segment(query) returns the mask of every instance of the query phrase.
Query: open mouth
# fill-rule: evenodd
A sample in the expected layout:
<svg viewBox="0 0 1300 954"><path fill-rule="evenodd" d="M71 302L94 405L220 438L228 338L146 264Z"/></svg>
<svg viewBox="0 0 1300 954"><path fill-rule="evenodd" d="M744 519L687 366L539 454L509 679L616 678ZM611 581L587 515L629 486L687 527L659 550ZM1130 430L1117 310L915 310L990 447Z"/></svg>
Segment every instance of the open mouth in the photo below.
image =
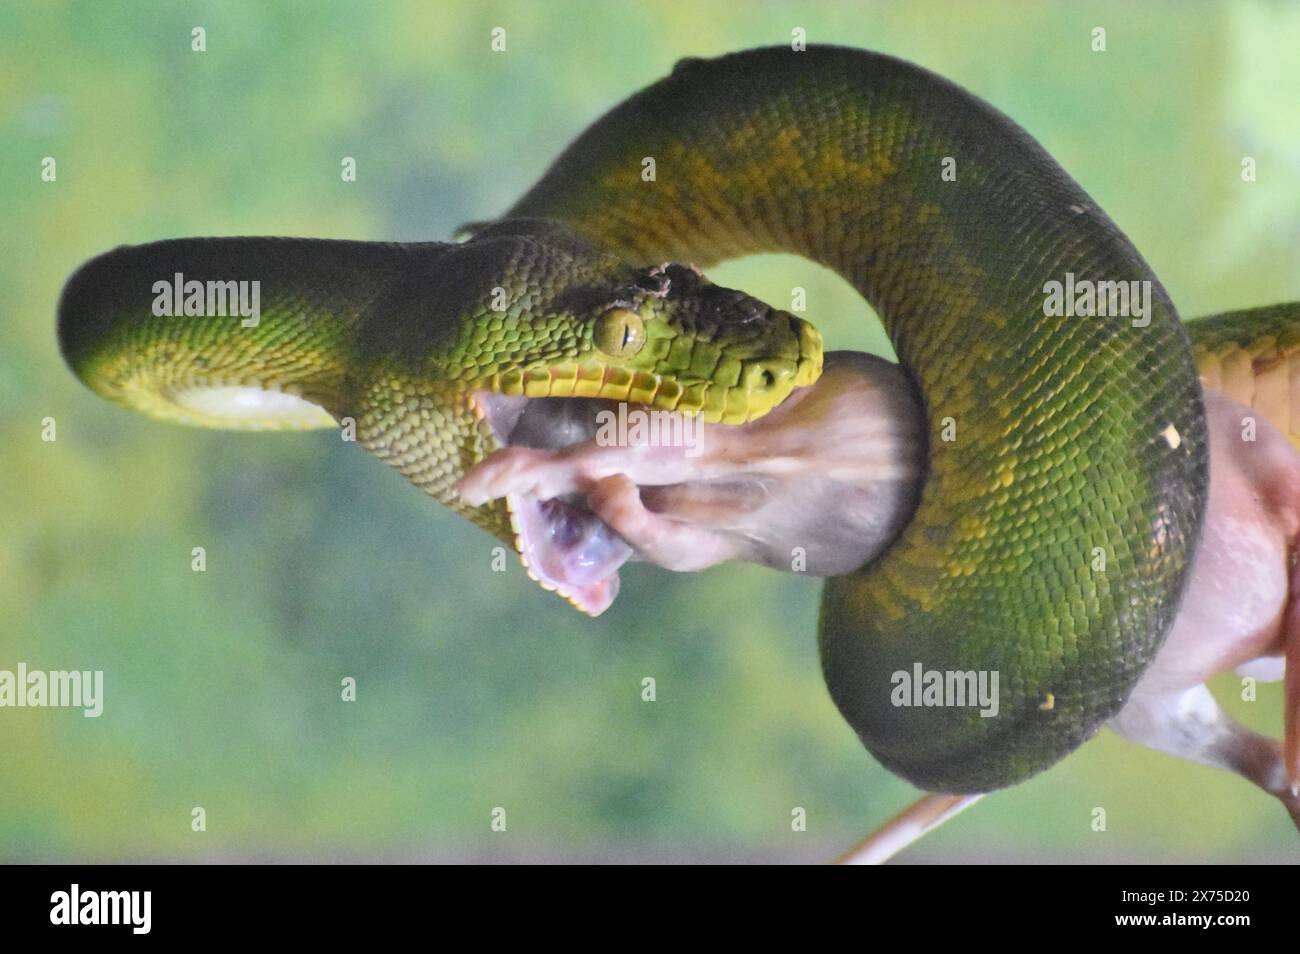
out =
<svg viewBox="0 0 1300 954"><path fill-rule="evenodd" d="M536 582L568 599L575 607L592 616L600 615L613 603L619 588L618 569L635 554L628 544L588 509L585 498L578 493L542 500L511 493L505 498L516 537L516 546L527 572ZM581 397L532 398L488 392L475 393L475 402L501 447L522 446L543 449L557 449L594 440L597 430L597 416L601 410L617 410L618 401Z"/></svg>

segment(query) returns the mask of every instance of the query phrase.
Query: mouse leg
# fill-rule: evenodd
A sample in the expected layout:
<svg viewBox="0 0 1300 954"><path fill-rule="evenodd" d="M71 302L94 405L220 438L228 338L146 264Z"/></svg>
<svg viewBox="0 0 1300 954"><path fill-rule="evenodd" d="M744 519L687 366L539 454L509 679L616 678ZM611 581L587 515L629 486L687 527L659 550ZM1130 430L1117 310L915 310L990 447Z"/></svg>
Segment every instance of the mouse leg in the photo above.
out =
<svg viewBox="0 0 1300 954"><path fill-rule="evenodd" d="M1289 555L1292 563L1288 599L1283 621L1282 635L1284 656L1286 661L1284 680L1284 715L1283 766L1292 798L1300 801L1300 563L1294 544Z"/></svg>
<svg viewBox="0 0 1300 954"><path fill-rule="evenodd" d="M1165 693L1145 693L1139 688L1109 724L1111 728L1128 739L1158 750L1203 764L1232 771L1281 800L1296 825L1300 829L1300 797L1293 789L1283 761L1283 746L1277 741L1247 729L1223 711L1204 683L1181 691ZM1296 667L1288 666L1288 680Z"/></svg>
<svg viewBox="0 0 1300 954"><path fill-rule="evenodd" d="M651 511L643 504L638 486L627 475L615 474L601 480L588 492L587 500L592 512L634 549L640 558L670 570L685 572L697 571L739 557L742 551L736 540L729 536L701 527L675 521Z"/></svg>

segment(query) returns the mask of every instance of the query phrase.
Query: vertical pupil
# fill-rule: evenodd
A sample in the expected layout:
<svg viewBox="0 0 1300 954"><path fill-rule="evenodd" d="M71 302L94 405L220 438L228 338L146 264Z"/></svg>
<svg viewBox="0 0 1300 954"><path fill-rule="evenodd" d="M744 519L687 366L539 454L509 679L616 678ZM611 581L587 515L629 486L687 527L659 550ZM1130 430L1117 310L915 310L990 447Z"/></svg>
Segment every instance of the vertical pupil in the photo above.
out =
<svg viewBox="0 0 1300 954"><path fill-rule="evenodd" d="M636 353L643 344L644 331L639 316L625 310L610 312L602 318L593 336L598 347L607 353L619 356L626 356Z"/></svg>

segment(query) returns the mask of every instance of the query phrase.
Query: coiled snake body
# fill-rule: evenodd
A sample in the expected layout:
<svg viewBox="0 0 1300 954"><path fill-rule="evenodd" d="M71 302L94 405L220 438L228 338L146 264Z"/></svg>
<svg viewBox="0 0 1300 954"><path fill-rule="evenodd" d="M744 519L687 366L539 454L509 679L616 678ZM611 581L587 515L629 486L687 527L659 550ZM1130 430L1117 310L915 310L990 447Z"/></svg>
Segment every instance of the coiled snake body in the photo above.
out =
<svg viewBox="0 0 1300 954"><path fill-rule="evenodd" d="M924 399L930 435L929 470L912 520L883 557L826 585L819 624L822 664L833 699L872 753L890 769L930 791L977 792L1015 783L1063 758L1120 707L1173 621L1206 503L1206 443L1200 391L1187 335L1160 284L1126 237L1031 137L987 104L931 73L892 58L846 48L758 49L708 61L683 61L670 76L628 99L585 131L507 215L462 245L393 245L252 239L189 240L118 250L89 263L69 282L60 311L60 341L71 365L96 391L148 413L209 424L239 424L204 398L259 389L289 393L308 403L244 422L313 426L353 417L361 441L419 485L504 538L516 542L538 516L499 507L465 508L449 490L457 477L503 440L493 416L506 399L588 395L682 410L731 424L760 415L819 373L821 340L806 322L709 284L688 268L758 251L793 252L833 268L879 312L902 364ZM162 318L149 314L152 284L179 271L203 280L261 280L263 313L256 329L224 317ZM896 707L891 674L915 668L1000 673L999 715L987 719L973 706ZM1045 285L1072 282L1150 282L1149 314L1088 317L1046 314ZM615 545L570 513L567 518L596 554ZM580 580L574 590L584 599L608 598Z"/></svg>

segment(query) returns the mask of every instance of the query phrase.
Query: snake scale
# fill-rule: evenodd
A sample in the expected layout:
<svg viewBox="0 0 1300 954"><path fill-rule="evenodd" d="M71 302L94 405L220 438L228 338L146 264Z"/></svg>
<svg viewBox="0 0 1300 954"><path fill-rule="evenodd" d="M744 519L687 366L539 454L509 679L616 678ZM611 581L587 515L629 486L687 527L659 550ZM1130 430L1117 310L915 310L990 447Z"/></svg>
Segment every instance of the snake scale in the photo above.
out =
<svg viewBox="0 0 1300 954"><path fill-rule="evenodd" d="M498 503L471 509L450 491L458 476L498 446L493 400L594 395L736 423L758 417L820 372L821 338L806 321L710 283L691 268L757 252L792 252L834 269L878 312L929 417L928 473L912 519L884 556L825 585L818 638L825 679L837 706L871 752L889 769L930 791L977 792L1017 783L1069 754L1120 707L1171 625L1198 539L1207 494L1207 450L1200 390L1188 334L1156 277L1124 234L1029 135L985 102L931 72L887 56L836 47L762 49L679 63L669 76L629 98L589 127L510 211L463 243L393 244L282 239L189 239L118 249L88 263L69 281L59 310L59 342L72 369L98 393L154 416L216 426L305 427L354 420L358 441L426 491L503 539L517 543L521 517ZM160 317L150 311L155 283L179 273L211 281L259 280L262 306L256 327L223 316ZM1002 704L994 719L969 706L899 707L891 702L893 672L925 670L999 672ZM1150 282L1150 320L1046 314L1044 285L1069 275L1076 281ZM283 394L281 403L211 402L256 392Z"/></svg>

